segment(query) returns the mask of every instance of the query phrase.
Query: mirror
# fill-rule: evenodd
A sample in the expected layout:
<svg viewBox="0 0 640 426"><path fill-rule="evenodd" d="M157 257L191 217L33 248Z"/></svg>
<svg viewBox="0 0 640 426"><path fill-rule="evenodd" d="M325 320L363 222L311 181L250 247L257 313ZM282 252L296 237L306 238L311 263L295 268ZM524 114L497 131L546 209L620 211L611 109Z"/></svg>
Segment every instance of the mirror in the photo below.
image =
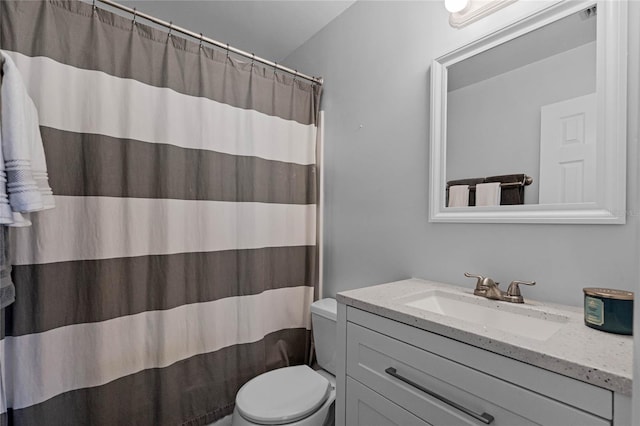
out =
<svg viewBox="0 0 640 426"><path fill-rule="evenodd" d="M626 168L626 2L571 1L558 3L510 26L435 60L431 70L431 141L430 222L574 223L625 223Z"/></svg>

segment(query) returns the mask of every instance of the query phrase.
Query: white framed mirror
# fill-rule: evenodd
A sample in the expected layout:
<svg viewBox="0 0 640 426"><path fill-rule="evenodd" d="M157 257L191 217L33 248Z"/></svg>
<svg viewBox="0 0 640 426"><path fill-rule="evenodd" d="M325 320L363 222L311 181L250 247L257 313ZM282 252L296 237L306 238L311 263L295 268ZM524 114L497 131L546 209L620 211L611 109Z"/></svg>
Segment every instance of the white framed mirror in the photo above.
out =
<svg viewBox="0 0 640 426"><path fill-rule="evenodd" d="M531 16L434 60L431 69L430 201L429 220L433 222L623 224L626 219L627 17L627 1L590 1L575 0L557 2Z"/></svg>

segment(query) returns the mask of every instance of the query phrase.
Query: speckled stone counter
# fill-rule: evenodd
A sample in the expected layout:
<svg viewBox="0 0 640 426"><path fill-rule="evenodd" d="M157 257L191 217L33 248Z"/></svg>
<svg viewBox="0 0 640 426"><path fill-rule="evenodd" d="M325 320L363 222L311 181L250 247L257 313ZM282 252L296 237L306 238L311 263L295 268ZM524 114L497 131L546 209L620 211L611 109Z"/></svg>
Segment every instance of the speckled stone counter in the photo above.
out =
<svg viewBox="0 0 640 426"><path fill-rule="evenodd" d="M491 324L478 324L405 305L408 301L415 300L432 290L439 290L473 296L473 303L480 305L495 304L495 308L505 310L523 309L515 304L493 301L473 295L472 289L417 279L401 281L342 292L337 295L338 302L419 328L579 380L629 396L632 388L633 338L599 331L585 326L581 308L527 300L525 295L525 305L532 316L542 318L559 315L568 319L558 331L544 341L504 331Z"/></svg>

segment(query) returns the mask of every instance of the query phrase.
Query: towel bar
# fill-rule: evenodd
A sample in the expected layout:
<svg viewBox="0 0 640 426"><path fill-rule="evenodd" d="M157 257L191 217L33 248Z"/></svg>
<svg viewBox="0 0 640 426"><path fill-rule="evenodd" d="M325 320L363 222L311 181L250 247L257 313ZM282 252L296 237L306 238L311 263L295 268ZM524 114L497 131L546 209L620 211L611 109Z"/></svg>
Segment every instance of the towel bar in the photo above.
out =
<svg viewBox="0 0 640 426"><path fill-rule="evenodd" d="M518 174L500 175L487 177L462 179L448 181L446 187L446 204L448 207L449 199L449 190L452 185L467 185L469 189L469 201L468 206L475 206L476 185L483 183L499 182L502 190L500 205L519 205L524 204L524 196L525 187L533 183L533 178L525 174Z"/></svg>
<svg viewBox="0 0 640 426"><path fill-rule="evenodd" d="M511 187L526 186L533 184L533 178L529 176L525 175L522 181L516 182L504 182L500 183L500 187L503 188ZM476 184L471 184L467 186L469 186L469 190L474 191L476 188ZM451 182L447 182L447 191L451 185L452 186ZM478 179L484 179L483 177ZM486 181L481 183L487 183ZM494 179L498 177L496 176Z"/></svg>

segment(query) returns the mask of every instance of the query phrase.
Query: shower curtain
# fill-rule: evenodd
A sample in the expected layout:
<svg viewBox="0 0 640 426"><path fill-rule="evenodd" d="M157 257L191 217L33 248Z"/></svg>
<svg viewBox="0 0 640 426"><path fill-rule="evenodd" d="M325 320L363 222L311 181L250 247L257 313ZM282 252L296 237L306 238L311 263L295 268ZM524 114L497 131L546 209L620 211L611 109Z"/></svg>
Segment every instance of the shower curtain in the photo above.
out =
<svg viewBox="0 0 640 426"><path fill-rule="evenodd" d="M273 368L307 362L310 344L310 305L317 290L316 239L316 135L320 87L206 47L79 1L1 1L0 46L14 60L39 111L42 136L56 208L34 217L32 228L12 229L11 246L16 299L2 314L0 419L2 425L205 425L231 412L238 387L254 376Z"/></svg>

